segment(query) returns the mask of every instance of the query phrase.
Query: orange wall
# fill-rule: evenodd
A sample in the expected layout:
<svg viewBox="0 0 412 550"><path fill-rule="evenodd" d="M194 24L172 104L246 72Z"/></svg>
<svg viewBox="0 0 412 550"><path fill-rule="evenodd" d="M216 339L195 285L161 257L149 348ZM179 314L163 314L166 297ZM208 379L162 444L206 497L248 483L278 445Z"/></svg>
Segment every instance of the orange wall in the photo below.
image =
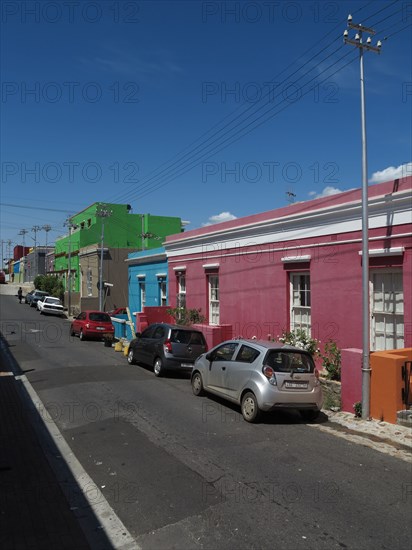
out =
<svg viewBox="0 0 412 550"><path fill-rule="evenodd" d="M404 388L404 382L402 379L402 366L407 360L412 361L412 348L403 348L405 349L377 352L372 353L370 362L372 371L371 382L370 416L376 419L392 423L396 423L397 417L397 411L405 409L405 405L402 401L402 388Z"/></svg>

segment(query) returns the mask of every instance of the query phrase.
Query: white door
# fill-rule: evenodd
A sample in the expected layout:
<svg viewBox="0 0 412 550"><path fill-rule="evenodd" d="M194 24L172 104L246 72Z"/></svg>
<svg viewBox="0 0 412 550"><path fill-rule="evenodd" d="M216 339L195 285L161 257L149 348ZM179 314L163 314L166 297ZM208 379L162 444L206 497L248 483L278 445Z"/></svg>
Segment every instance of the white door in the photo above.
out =
<svg viewBox="0 0 412 550"><path fill-rule="evenodd" d="M376 351L381 350L399 349L404 347L404 304L402 270L380 270L371 273L371 349Z"/></svg>

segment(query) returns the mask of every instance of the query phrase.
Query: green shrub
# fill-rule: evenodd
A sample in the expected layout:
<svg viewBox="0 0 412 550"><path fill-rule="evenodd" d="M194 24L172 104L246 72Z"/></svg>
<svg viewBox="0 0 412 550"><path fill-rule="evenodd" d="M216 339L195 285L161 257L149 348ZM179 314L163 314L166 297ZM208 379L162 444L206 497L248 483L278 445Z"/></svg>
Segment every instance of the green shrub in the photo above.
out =
<svg viewBox="0 0 412 550"><path fill-rule="evenodd" d="M324 352L325 353L321 354L323 367L326 372L326 377L330 380L341 381L341 350L337 346L336 342L330 340L324 344Z"/></svg>
<svg viewBox="0 0 412 550"><path fill-rule="evenodd" d="M34 285L36 289L41 290L47 292L51 296L59 298L63 301L64 293L64 287L62 281L57 276L51 275L38 275L34 280Z"/></svg>
<svg viewBox="0 0 412 550"><path fill-rule="evenodd" d="M297 347L309 352L313 355L319 355L320 351L319 346L319 342L316 338L312 338L302 329L297 329L294 331L284 331L281 337L277 338L280 342Z"/></svg>
<svg viewBox="0 0 412 550"><path fill-rule="evenodd" d="M355 417L360 418L361 418L362 414L362 404L361 402L357 402L353 404L354 411L355 415Z"/></svg>
<svg viewBox="0 0 412 550"><path fill-rule="evenodd" d="M176 324L180 325L189 326L195 324L199 324L204 323L206 319L201 313L201 309L187 309L183 307L177 307L173 308L167 309L167 313L172 316Z"/></svg>

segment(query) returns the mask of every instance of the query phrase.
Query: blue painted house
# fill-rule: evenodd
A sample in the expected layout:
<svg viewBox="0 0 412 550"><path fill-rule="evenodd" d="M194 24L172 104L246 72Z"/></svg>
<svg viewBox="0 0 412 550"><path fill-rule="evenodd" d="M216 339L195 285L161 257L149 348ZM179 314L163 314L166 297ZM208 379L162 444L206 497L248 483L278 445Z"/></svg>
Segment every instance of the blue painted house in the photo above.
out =
<svg viewBox="0 0 412 550"><path fill-rule="evenodd" d="M160 248L130 253L126 260L128 267L128 274L129 308L132 315L137 312L142 312L144 306L164 306L168 305L168 269L166 253L164 247L158 247Z"/></svg>

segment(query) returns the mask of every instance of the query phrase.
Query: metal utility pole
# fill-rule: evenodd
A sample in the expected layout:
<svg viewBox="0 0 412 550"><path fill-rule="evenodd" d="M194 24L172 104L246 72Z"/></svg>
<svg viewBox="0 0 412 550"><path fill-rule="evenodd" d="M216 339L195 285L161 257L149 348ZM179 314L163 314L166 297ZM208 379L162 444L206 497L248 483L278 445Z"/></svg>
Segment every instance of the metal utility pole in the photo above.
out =
<svg viewBox="0 0 412 550"><path fill-rule="evenodd" d="M52 227L51 226L47 224L47 225L42 226L42 228L40 228L46 232L46 250L48 246L48 232L51 231Z"/></svg>
<svg viewBox="0 0 412 550"><path fill-rule="evenodd" d="M101 231L101 243L100 258L99 281L99 310L103 312L103 297L104 293L103 282L103 272L104 250L104 220L112 215L112 211L104 204L99 204L96 210L96 216L101 218L102 222Z"/></svg>
<svg viewBox="0 0 412 550"><path fill-rule="evenodd" d="M42 231L43 229L46 233L46 240L45 249L46 247L45 256L45 269L46 275L49 271L48 260L47 254L48 256L48 232L51 231L52 227L48 224L45 224L47 225L42 226Z"/></svg>
<svg viewBox="0 0 412 550"><path fill-rule="evenodd" d="M12 274L10 270L11 268L11 246L12 242L10 238L7 242L8 248L8 271L10 280L12 280Z"/></svg>
<svg viewBox="0 0 412 550"><path fill-rule="evenodd" d="M68 262L67 271L66 284L68 295L68 313L70 316L71 308L71 292L72 288L71 275L71 240L72 230L77 228L77 225L73 224L69 217L65 223L69 230L68 251Z"/></svg>
<svg viewBox="0 0 412 550"><path fill-rule="evenodd" d="M33 231L35 236L34 237L34 265L33 274L34 274L33 281L37 274L37 233L41 228L40 226L36 225L32 227L32 231Z"/></svg>
<svg viewBox="0 0 412 550"><path fill-rule="evenodd" d="M23 254L24 260L24 266L23 270L21 264L20 267L20 273L22 274L23 280L24 282L26 279L26 272L28 272L27 265L27 261L25 248L25 235L30 232L26 229L21 229L19 233L22 237Z"/></svg>
<svg viewBox="0 0 412 550"><path fill-rule="evenodd" d="M22 235L22 239L23 253L23 257L25 254L25 236L29 231L26 229L22 229L21 231L20 229L19 235Z"/></svg>
<svg viewBox="0 0 412 550"><path fill-rule="evenodd" d="M370 35L364 43L363 40L363 33L374 35L375 31L360 24L356 24L352 23L352 16L348 15L348 27L357 31L354 39L348 39L348 30L344 30L344 42L358 48L360 53L360 78L361 112L362 148L362 338L363 342L362 369L362 419L370 419L370 377L371 373L370 364L370 317L369 294L369 261L368 238L368 195L367 162L366 120L365 103L363 54L364 50L380 53L381 43L379 40L376 46L372 46Z"/></svg>

